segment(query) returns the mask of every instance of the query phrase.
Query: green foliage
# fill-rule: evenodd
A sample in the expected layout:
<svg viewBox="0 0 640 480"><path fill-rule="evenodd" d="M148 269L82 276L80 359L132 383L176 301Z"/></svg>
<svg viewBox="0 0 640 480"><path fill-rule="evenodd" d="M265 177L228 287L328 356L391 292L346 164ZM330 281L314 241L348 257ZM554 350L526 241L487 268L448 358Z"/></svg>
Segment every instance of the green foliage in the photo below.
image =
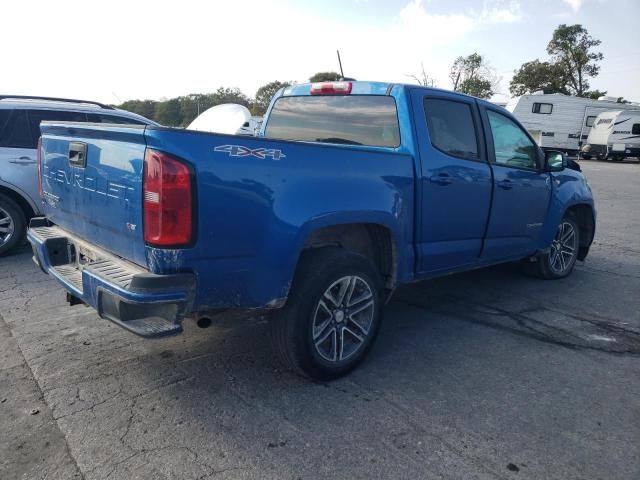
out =
<svg viewBox="0 0 640 480"><path fill-rule="evenodd" d="M125 102L118 107L144 116L166 126L186 127L202 112L213 106L225 103L235 103L250 107L251 103L250 99L237 88L226 88L222 87L212 93L206 94L193 94L162 101L142 100L133 100Z"/></svg>
<svg viewBox="0 0 640 480"><path fill-rule="evenodd" d="M310 77L309 82L316 82L337 81L342 78L340 74L336 72L319 72Z"/></svg>
<svg viewBox="0 0 640 480"><path fill-rule="evenodd" d="M466 94L480 98L489 98L494 94L492 86L491 81L478 77L473 77L465 80L460 83L458 87L458 91Z"/></svg>
<svg viewBox="0 0 640 480"><path fill-rule="evenodd" d="M566 87L566 79L564 69L560 66L554 63L546 62L542 62L537 59L536 60L524 63L515 73L510 83L509 91L512 95L517 96L533 93L541 90L545 93L558 93L567 94L569 93Z"/></svg>
<svg viewBox="0 0 640 480"><path fill-rule="evenodd" d="M264 115L269 105L272 98L281 88L286 87L292 84L291 82L281 82L276 80L262 86L257 90L255 99L252 105L252 114L258 116Z"/></svg>
<svg viewBox="0 0 640 480"><path fill-rule="evenodd" d="M593 90L592 91L588 91L584 96L588 98L590 98L596 100L602 96L606 96L607 92L608 91ZM629 102L623 100L621 96L618 100L618 103L627 103Z"/></svg>
<svg viewBox="0 0 640 480"><path fill-rule="evenodd" d="M585 28L578 24L569 26L562 23L554 32L552 38L547 47L547 51L552 60L541 62L537 60L525 63L517 70L510 84L510 92L514 95L521 95L540 90L550 93L559 93L575 95L581 97L596 98L604 93L597 91L589 91L589 83L588 78L597 76L600 68L599 63L603 58L602 53L592 51L602 42L591 37Z"/></svg>
<svg viewBox="0 0 640 480"><path fill-rule="evenodd" d="M132 112L136 113L150 119L154 119L157 106L158 102L151 100L131 100L123 103L118 108Z"/></svg>
<svg viewBox="0 0 640 480"><path fill-rule="evenodd" d="M547 51L554 63L562 68L567 81L569 92L577 96L587 96L589 86L588 77L596 77L599 73L600 67L597 62L603 60L603 54L599 52L594 52L593 48L599 46L602 41L592 38L586 29L579 24L569 26L562 23L554 32L552 38L547 47Z"/></svg>
<svg viewBox="0 0 640 480"><path fill-rule="evenodd" d="M453 90L482 98L488 98L492 96L496 81L493 69L488 65L483 57L479 53L474 53L465 57L460 56L454 61L449 76L452 82Z"/></svg>
<svg viewBox="0 0 640 480"><path fill-rule="evenodd" d="M181 103L179 98L174 98L167 101L158 103L156 110L155 120L161 124L172 126L181 126L183 117L181 109Z"/></svg>

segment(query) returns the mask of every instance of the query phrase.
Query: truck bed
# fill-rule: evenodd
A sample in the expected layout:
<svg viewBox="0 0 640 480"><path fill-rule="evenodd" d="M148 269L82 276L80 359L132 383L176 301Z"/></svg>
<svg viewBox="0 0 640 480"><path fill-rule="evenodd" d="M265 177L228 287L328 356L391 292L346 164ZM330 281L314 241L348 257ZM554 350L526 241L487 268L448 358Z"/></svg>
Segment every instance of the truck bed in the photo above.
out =
<svg viewBox="0 0 640 480"><path fill-rule="evenodd" d="M399 276L407 278L413 270L413 253L414 164L411 156L378 148L326 145L207 133L159 127L113 126L85 124L43 123L41 166L46 215L51 223L80 239L153 274L193 273L198 277L194 297L194 311L239 306L253 308L279 304L287 296L292 274L306 235L325 224L348 223L355 217L388 226L404 244L398 245L409 253L399 269ZM144 153L147 148L170 153L190 167L194 182L194 242L182 248L159 248L146 244L143 237L142 182ZM80 144L86 144L86 166L71 165L68 153Z"/></svg>

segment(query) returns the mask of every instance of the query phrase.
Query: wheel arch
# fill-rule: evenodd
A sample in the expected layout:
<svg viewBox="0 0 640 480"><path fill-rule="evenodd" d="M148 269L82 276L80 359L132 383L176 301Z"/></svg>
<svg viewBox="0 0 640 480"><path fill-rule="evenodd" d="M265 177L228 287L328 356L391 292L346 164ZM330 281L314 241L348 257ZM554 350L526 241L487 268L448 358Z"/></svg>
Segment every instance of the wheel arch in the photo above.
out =
<svg viewBox="0 0 640 480"><path fill-rule="evenodd" d="M36 215L36 208L28 198L20 192L3 184L0 184L0 194L4 195L12 200L21 208L25 215L27 221Z"/></svg>
<svg viewBox="0 0 640 480"><path fill-rule="evenodd" d="M296 251L294 272L296 270L301 255L306 250L331 246L338 246L362 255L371 260L383 277L385 288L389 291L393 290L402 278L403 272L400 244L400 234L393 223L384 218L370 218L354 219L324 218L309 222L301 230Z"/></svg>
<svg viewBox="0 0 640 480"><path fill-rule="evenodd" d="M582 261L586 258L595 235L595 213L592 205L586 204L576 204L567 208L563 217L570 213L574 216L578 224L580 244L579 246L578 259Z"/></svg>

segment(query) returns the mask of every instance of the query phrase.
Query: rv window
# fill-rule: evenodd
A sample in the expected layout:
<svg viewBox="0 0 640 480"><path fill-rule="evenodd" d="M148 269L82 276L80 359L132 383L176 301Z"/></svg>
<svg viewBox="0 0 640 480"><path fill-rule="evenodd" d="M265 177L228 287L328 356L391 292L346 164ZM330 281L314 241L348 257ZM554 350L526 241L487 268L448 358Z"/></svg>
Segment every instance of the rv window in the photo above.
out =
<svg viewBox="0 0 640 480"><path fill-rule="evenodd" d="M633 124L632 129L632 135L640 135L640 124Z"/></svg>
<svg viewBox="0 0 640 480"><path fill-rule="evenodd" d="M533 104L532 112L534 113L543 114L551 114L553 109L553 104L547 103L539 103L537 102Z"/></svg>
<svg viewBox="0 0 640 480"><path fill-rule="evenodd" d="M585 126L590 127L592 127L594 124L596 117L597 116L588 116L586 119L586 121Z"/></svg>

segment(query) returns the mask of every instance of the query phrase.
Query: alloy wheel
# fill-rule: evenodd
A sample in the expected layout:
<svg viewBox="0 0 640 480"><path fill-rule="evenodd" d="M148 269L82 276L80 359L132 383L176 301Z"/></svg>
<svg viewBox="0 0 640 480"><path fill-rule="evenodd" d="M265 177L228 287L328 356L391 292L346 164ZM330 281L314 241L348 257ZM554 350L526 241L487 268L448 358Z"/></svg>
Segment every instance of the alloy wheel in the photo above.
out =
<svg viewBox="0 0 640 480"><path fill-rule="evenodd" d="M574 258L577 254L577 237L574 225L564 220L559 226L551 246L549 257L549 264L552 271L559 275L563 274L573 266Z"/></svg>
<svg viewBox="0 0 640 480"><path fill-rule="evenodd" d="M0 207L0 246L4 245L11 239L15 232L15 227L14 222L12 218L7 211Z"/></svg>
<svg viewBox="0 0 640 480"><path fill-rule="evenodd" d="M312 337L316 352L326 361L335 363L343 361L351 357L363 347L372 329L374 317L375 302L373 290L367 282L359 276L344 276L331 284L319 300L314 312L312 328Z"/></svg>

